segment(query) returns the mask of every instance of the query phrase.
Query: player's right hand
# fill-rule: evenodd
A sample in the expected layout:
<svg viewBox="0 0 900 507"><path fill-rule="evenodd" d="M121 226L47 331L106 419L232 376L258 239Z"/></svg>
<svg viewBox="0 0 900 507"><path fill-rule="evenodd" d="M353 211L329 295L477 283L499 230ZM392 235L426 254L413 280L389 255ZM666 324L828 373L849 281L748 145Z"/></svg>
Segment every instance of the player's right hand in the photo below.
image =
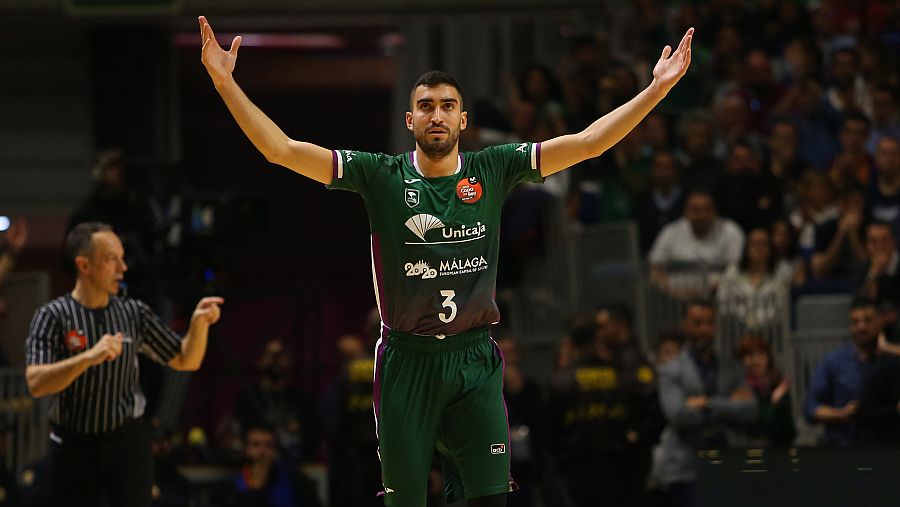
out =
<svg viewBox="0 0 900 507"><path fill-rule="evenodd" d="M103 335L97 343L86 352L91 365L97 365L107 361L115 360L122 352L123 333L119 332L114 335L107 334Z"/></svg>
<svg viewBox="0 0 900 507"><path fill-rule="evenodd" d="M229 79L235 67L238 49L242 40L242 36L236 36L233 40L229 51L224 51L217 41L213 31L205 16L199 16L202 49L201 54L201 61L212 79L215 86L219 87Z"/></svg>

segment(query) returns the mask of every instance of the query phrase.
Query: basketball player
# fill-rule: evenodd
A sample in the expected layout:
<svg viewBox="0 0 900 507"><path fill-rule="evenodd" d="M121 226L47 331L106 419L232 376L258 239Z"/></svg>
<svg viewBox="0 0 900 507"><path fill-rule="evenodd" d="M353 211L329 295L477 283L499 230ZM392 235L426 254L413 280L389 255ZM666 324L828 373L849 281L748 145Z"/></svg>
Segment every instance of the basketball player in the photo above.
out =
<svg viewBox="0 0 900 507"><path fill-rule="evenodd" d="M502 359L488 328L500 319L493 297L497 268L500 213L505 197L518 182L542 182L544 178L606 151L636 126L683 76L689 64L693 29L689 29L674 52L667 45L653 71L653 82L633 99L592 124L584 131L538 143L509 144L471 153L458 152L458 137L468 124L460 87L453 77L443 72L427 72L413 86L406 126L415 138L415 150L395 156L347 150L331 150L290 138L245 96L232 75L242 37L235 37L228 52L221 48L207 20L201 16L202 61L221 97L242 130L267 160L334 188L358 192L365 201L371 226L371 257L376 297L383 325L376 352L374 406L386 506L424 507L429 468L435 448L443 458L448 502L466 501L469 506L504 506L506 494L516 488L509 474L508 430L502 391Z"/></svg>

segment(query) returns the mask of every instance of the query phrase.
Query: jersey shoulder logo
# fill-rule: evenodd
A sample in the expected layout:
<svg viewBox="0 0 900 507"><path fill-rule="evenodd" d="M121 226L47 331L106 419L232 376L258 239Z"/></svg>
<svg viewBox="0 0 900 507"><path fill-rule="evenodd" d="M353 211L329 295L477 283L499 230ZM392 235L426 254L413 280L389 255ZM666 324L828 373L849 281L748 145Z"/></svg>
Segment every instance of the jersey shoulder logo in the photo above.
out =
<svg viewBox="0 0 900 507"><path fill-rule="evenodd" d="M480 200L483 194L483 189L481 184L475 176L464 178L459 181L456 188L457 197L464 203L472 204Z"/></svg>
<svg viewBox="0 0 900 507"><path fill-rule="evenodd" d="M506 452L506 447L504 443L494 443L496 444L491 444L490 449L492 455L503 454L507 453Z"/></svg>
<svg viewBox="0 0 900 507"><path fill-rule="evenodd" d="M409 184L413 184L421 181L421 179L415 178L411 179L404 179L404 183Z"/></svg>
<svg viewBox="0 0 900 507"><path fill-rule="evenodd" d="M420 194L418 189L413 189L405 188L405 202L411 209L419 204L419 198Z"/></svg>
<svg viewBox="0 0 900 507"><path fill-rule="evenodd" d="M423 241L425 241L425 234L431 230L446 227L441 220L434 216L429 214L418 214L408 219L405 223L407 228Z"/></svg>

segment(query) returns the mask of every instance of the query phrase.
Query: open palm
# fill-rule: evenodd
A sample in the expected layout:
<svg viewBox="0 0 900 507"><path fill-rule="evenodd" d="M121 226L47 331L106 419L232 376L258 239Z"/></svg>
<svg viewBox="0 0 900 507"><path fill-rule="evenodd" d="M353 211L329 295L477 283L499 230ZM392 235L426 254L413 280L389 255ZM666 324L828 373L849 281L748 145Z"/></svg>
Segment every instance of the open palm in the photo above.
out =
<svg viewBox="0 0 900 507"><path fill-rule="evenodd" d="M242 37L238 36L233 39L230 50L228 51L223 50L219 44L210 25L203 15L198 18L200 25L202 49L201 54L201 60L213 81L215 86L219 86L229 78L235 67L238 49L242 41Z"/></svg>
<svg viewBox="0 0 900 507"><path fill-rule="evenodd" d="M660 58L653 70L653 76L665 90L671 89L686 72L691 60L691 45L694 28L689 28L682 39L677 48L673 53L671 47L667 45L663 50Z"/></svg>

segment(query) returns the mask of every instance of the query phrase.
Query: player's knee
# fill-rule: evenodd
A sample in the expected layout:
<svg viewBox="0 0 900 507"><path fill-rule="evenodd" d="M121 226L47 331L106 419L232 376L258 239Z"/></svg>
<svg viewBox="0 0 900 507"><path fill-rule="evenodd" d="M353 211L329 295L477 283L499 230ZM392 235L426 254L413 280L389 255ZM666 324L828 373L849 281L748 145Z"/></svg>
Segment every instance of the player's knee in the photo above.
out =
<svg viewBox="0 0 900 507"><path fill-rule="evenodd" d="M507 494L502 492L501 494L482 497L477 498L466 501L466 507L505 507Z"/></svg>

